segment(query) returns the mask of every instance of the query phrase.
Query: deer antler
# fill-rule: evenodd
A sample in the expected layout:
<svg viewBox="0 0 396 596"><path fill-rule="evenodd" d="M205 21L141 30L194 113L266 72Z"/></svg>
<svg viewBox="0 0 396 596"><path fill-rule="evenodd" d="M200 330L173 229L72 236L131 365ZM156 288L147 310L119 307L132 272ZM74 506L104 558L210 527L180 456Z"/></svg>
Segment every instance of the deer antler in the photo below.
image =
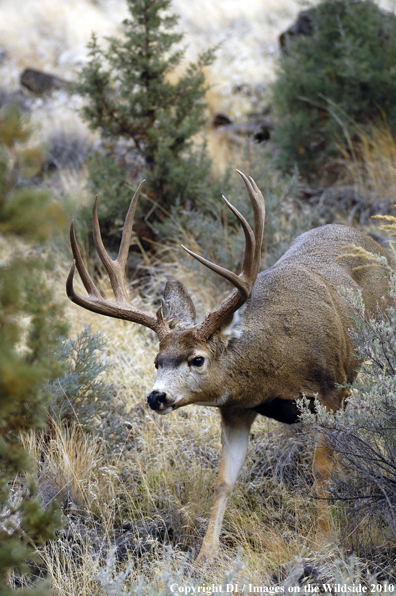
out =
<svg viewBox="0 0 396 596"><path fill-rule="evenodd" d="M222 267L207 260L182 245L183 249L200 262L232 283L236 287L222 303L217 310L208 313L202 323L197 326L195 333L198 339L206 340L237 310L244 304L250 295L259 270L265 218L265 208L263 196L253 179L247 177L241 172L237 170L245 183L253 209L254 217L254 231L237 209L230 204L223 195L223 198L227 205L240 221L242 225L245 237L245 253L242 272L238 275Z"/></svg>
<svg viewBox="0 0 396 596"><path fill-rule="evenodd" d="M117 258L113 261L106 252L101 236L97 212L97 196L93 209L92 217L94 242L98 254L109 275L111 284L115 297L115 301L109 301L103 298L93 281L82 259L75 234L73 221L70 230L70 237L74 261L67 280L66 287L67 295L73 302L86 309L101 314L138 323L155 331L160 340L170 331L169 325L163 318L160 309L155 317L136 308L131 305L128 298L128 290L124 275L131 238L134 214L144 180L140 184L133 197L125 221L119 251ZM85 297L79 295L74 291L73 282L76 266L83 283L89 295Z"/></svg>

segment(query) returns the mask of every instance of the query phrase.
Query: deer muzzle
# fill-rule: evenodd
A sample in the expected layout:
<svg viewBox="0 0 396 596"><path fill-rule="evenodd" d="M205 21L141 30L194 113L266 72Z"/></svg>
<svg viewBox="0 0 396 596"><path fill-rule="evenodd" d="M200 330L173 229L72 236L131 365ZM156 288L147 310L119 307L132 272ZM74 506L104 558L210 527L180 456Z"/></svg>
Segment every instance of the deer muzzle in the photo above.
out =
<svg viewBox="0 0 396 596"><path fill-rule="evenodd" d="M153 390L147 397L148 404L151 409L156 411L159 413L164 414L169 412L174 408L169 405L166 393L157 390Z"/></svg>

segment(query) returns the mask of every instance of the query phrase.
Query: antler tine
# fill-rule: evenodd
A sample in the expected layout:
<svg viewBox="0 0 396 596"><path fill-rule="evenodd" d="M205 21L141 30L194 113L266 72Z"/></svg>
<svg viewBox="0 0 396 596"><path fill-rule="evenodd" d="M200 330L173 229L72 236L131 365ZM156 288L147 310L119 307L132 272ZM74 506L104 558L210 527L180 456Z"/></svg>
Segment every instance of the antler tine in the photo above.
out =
<svg viewBox="0 0 396 596"><path fill-rule="evenodd" d="M101 295L97 289L83 261L76 238L74 228L74 221L72 221L70 228L70 238L74 262L67 280L67 296L72 299L72 295L77 296L74 291L73 282L74 273L76 266L84 286L89 294L97 298L101 298Z"/></svg>
<svg viewBox="0 0 396 596"><path fill-rule="evenodd" d="M79 296L75 293L73 283L74 275L76 267L76 262L77 261L73 260L72 266L68 275L66 283L66 290L68 298L74 302L75 302L77 297Z"/></svg>
<svg viewBox="0 0 396 596"><path fill-rule="evenodd" d="M261 255L261 251L264 235L264 228L266 212L265 209L265 203L264 198L261 192L253 178L249 177L253 187L254 193L254 201L253 201L255 212L255 237L261 241L256 245L256 252L259 251L257 256L259 260Z"/></svg>
<svg viewBox="0 0 396 596"><path fill-rule="evenodd" d="M252 177L247 178L241 171L237 170L237 171L243 179L247 189L253 210L254 218L254 235L256 242L253 259L253 263L257 263L257 272L258 270L263 238L265 217L265 205L263 196L257 185Z"/></svg>
<svg viewBox="0 0 396 596"><path fill-rule="evenodd" d="M203 257L192 251L183 245L181 245L184 250L194 258L201 262L205 266L217 273L232 283L247 299L248 295L246 285L241 277L230 271L222 267L211 262Z"/></svg>
<svg viewBox="0 0 396 596"><path fill-rule="evenodd" d="M124 269L125 268L130 246L134 216L138 200L143 186L146 180L142 180L137 189L132 199L125 219L123 231L119 250L118 255L116 260L120 265Z"/></svg>
<svg viewBox="0 0 396 596"><path fill-rule="evenodd" d="M77 268L83 281L84 285L89 292L89 297L83 297L75 292L73 283L76 266L76 261L73 261L73 263L67 279L66 288L67 295L71 301L80 306L87 309L100 314L107 314L110 316L116 316L109 313L104 313L102 305L106 303L93 283L91 279L92 287L89 291L84 281L77 263ZM90 279L90 277L84 266L84 268Z"/></svg>
<svg viewBox="0 0 396 596"><path fill-rule="evenodd" d="M256 279L259 269L264 227L265 213L264 199L254 180L246 177L243 173L237 170L244 182L248 192L254 215L254 233L244 216L223 197L227 205L240 221L245 235L245 254L243 263L242 272L238 275L218 265L214 264L183 246L184 250L203 264L231 282L236 287L223 302L217 310L207 314L204 321L196 328L196 336L202 339L206 339L228 319L249 297Z"/></svg>
<svg viewBox="0 0 396 596"><path fill-rule="evenodd" d="M246 299L248 298L250 291L244 275L239 276L232 272L208 260L187 248L183 245L181 245L185 251L204 265L228 280L237 288ZM249 271L250 265L250 255L254 252L255 244L255 240L253 232L249 224L239 211L223 196L223 199L228 207L235 215L238 218L242 225L245 237L245 255L243 267L243 272Z"/></svg>
<svg viewBox="0 0 396 596"><path fill-rule="evenodd" d="M124 225L124 229L117 259L113 261L106 252L101 237L97 213L97 196L93 210L93 232L96 249L108 273L115 296L115 301L109 301L102 297L83 262L76 238L72 222L70 233L71 243L74 261L68 276L66 286L67 295L73 302L86 309L103 315L134 322L147 327L156 332L160 340L170 331L168 323L157 313L156 317L134 307L128 302L127 287L124 278L124 272L129 246L132 230L133 219L137 201L144 181L139 186L131 202ZM89 296L85 297L81 296L75 292L73 285L74 276L76 267L78 271Z"/></svg>
<svg viewBox="0 0 396 596"><path fill-rule="evenodd" d="M94 206L93 205L92 217L93 237L95 246L100 259L105 267L109 276L111 284L117 302L126 303L128 300L128 294L124 279L124 269L118 261L110 258L104 246L101 235L97 211L97 206L98 196L96 195Z"/></svg>
<svg viewBox="0 0 396 596"><path fill-rule="evenodd" d="M110 258L104 246L101 235L97 211L97 196L96 196L92 214L93 234L94 241L97 252L109 275L112 287L117 301L124 302L128 302L128 293L124 278L124 273L129 250L132 232L133 220L140 193L145 180L143 180L139 185L132 199L125 219L124 226L117 259L113 260Z"/></svg>
<svg viewBox="0 0 396 596"><path fill-rule="evenodd" d="M256 240L255 235L252 229L249 224L239 211L229 203L223 195L223 199L232 212L234 213L241 223L242 225L245 237L245 251L244 260L242 268L242 272L250 276L251 269L252 263L251 255L254 255L256 250ZM248 290L248 294L251 292Z"/></svg>

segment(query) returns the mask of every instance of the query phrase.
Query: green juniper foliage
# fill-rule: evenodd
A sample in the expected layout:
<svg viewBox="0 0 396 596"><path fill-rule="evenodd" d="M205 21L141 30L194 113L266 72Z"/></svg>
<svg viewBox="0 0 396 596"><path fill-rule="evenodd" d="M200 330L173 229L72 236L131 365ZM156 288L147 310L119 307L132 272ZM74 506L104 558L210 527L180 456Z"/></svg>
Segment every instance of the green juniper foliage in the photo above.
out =
<svg viewBox="0 0 396 596"><path fill-rule="evenodd" d="M92 37L89 47L89 62L83 70L76 88L88 101L82 112L83 118L109 142L123 140L131 144L143 159L146 182L145 191L149 197L160 205L153 217L162 219L168 208L178 199L182 204L189 200L194 201L197 193L205 184L209 162L204 149L196 150L191 139L205 127L205 95L207 88L202 67L211 63L214 57L213 49L201 54L196 62L189 65L174 83L168 77L182 61L184 52L174 47L184 38L182 34L173 31L178 17L169 14L170 0L127 0L130 17L123 22L123 39L109 38L105 49L99 46L96 36ZM96 153L89 161L91 189L102 196L99 208L104 234L119 234L118 228L126 212L131 195L128 185L128 173L109 158ZM133 180L142 174L138 166L130 173Z"/></svg>
<svg viewBox="0 0 396 596"><path fill-rule="evenodd" d="M370 0L324 0L308 12L313 25L313 34L289 39L279 62L277 76L273 89L273 96L278 121L273 137L279 148L278 165L287 172L296 164L303 175L326 174L325 169L329 159L340 157L339 146L348 150L358 127L360 131L385 118L392 131L396 131L396 18L393 14L386 13Z"/></svg>
<svg viewBox="0 0 396 596"><path fill-rule="evenodd" d="M35 485L28 475L32 470L32 461L17 439L20 432L45 427L47 415L45 407L47 398L44 386L59 374L60 366L55 354L66 331L61 306L55 302L53 290L46 280L47 261L40 255L38 240L42 241L63 222L62 211L45 192L32 186L19 186L21 175L27 176L35 161L34 152L27 151L23 144L29 134L18 110L11 107L0 112L0 235L5 243L14 243L17 235L30 245L36 244L36 250L28 252L26 247L22 249L15 248L11 257L8 250L0 261L0 513L0 595L15 594L7 582L11 571L24 572L24 561L34 553L35 546L52 537L59 524L58 514L52 509L43 510L35 496ZM43 594L45 590L41 587L38 593ZM29 590L18 593L33 593Z"/></svg>

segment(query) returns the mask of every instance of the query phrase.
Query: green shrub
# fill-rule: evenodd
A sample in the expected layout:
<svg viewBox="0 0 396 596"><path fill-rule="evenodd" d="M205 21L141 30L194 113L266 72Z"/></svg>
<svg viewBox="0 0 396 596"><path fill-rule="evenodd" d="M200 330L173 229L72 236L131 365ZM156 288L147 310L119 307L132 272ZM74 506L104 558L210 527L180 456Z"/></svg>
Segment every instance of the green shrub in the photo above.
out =
<svg viewBox="0 0 396 596"><path fill-rule="evenodd" d="M396 132L396 17L383 11L374 3L368 0L325 0L309 11L313 26L313 35L289 38L285 52L280 59L273 94L277 117L277 124L272 138L279 147L278 164L284 171L289 171L296 163L303 176L312 176L324 174L329 160L340 156L339 146L349 149L348 138L353 139L357 125L362 129L380 120L386 119L392 130Z"/></svg>
<svg viewBox="0 0 396 596"><path fill-rule="evenodd" d="M106 361L106 349L107 343L102 333L93 333L88 326L76 338L65 341L58 352L58 360L63 363L64 374L50 383L47 389L50 396L48 405L50 414L58 424L67 426L77 424L87 432L96 435L105 440L113 452L125 449L129 421L125 409L125 405L117 395L115 387L105 382L105 374L109 367Z"/></svg>

